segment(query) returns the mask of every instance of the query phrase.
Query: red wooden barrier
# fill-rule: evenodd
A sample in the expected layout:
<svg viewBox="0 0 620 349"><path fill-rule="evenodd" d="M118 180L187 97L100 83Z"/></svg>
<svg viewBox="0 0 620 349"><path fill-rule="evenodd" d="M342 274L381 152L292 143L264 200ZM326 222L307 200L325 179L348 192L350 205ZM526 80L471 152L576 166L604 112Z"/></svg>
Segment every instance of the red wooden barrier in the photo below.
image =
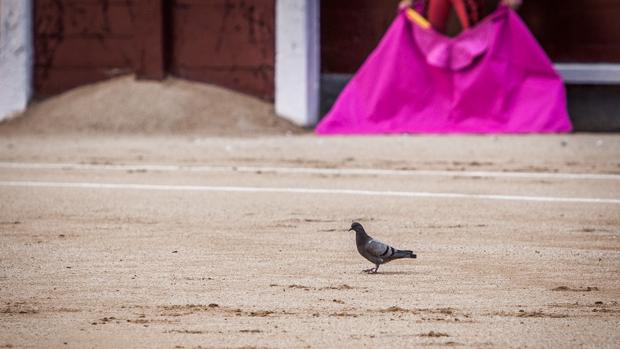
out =
<svg viewBox="0 0 620 349"><path fill-rule="evenodd" d="M174 75L188 79L212 83L271 100L274 96L275 0L252 0L238 1L216 0L203 1L197 0L176 0L172 8L172 53L170 70Z"/></svg>
<svg viewBox="0 0 620 349"><path fill-rule="evenodd" d="M46 96L56 94L81 85L133 72L140 78L161 79L168 73L188 79L212 83L272 100L274 93L275 0L246 0L240 1L206 0L35 0L35 64L34 75L36 96Z"/></svg>

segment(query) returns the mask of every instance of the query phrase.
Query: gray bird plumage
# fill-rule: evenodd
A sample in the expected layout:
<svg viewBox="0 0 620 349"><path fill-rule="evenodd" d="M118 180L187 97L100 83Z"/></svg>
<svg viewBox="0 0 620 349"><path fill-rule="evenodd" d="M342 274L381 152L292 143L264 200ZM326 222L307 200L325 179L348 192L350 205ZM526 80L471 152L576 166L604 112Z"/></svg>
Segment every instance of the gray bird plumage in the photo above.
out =
<svg viewBox="0 0 620 349"><path fill-rule="evenodd" d="M363 271L369 273L376 273L380 265L396 259L405 258L417 258L416 254L409 250L400 250L374 239L367 234L361 224L357 222L353 222L349 231L354 230L356 233L356 243L358 252L365 258L374 264L375 264L375 268L371 268Z"/></svg>

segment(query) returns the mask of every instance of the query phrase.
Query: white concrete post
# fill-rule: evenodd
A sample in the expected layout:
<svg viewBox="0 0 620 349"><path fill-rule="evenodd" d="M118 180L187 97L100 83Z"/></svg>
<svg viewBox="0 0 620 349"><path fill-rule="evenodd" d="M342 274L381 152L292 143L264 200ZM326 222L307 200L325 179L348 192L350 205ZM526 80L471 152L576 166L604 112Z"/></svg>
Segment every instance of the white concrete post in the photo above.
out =
<svg viewBox="0 0 620 349"><path fill-rule="evenodd" d="M276 0L276 31L275 80L275 108L277 114L301 126L311 126L317 123L319 114L320 54L320 0Z"/></svg>
<svg viewBox="0 0 620 349"><path fill-rule="evenodd" d="M620 64L602 63L556 63L555 68L563 78L566 83L578 84L613 85L620 83Z"/></svg>
<svg viewBox="0 0 620 349"><path fill-rule="evenodd" d="M31 96L33 63L32 57L33 51L32 18L32 0L0 0L0 121L11 117L25 109Z"/></svg>

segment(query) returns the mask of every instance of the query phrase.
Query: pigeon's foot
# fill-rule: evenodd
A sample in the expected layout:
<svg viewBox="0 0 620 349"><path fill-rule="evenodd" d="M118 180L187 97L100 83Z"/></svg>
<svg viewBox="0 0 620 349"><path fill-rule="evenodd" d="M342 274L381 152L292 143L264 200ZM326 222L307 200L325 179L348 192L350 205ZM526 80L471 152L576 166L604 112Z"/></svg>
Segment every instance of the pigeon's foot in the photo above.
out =
<svg viewBox="0 0 620 349"><path fill-rule="evenodd" d="M366 269L361 272L364 272L369 274L373 274L377 273L378 267L373 268L367 269Z"/></svg>

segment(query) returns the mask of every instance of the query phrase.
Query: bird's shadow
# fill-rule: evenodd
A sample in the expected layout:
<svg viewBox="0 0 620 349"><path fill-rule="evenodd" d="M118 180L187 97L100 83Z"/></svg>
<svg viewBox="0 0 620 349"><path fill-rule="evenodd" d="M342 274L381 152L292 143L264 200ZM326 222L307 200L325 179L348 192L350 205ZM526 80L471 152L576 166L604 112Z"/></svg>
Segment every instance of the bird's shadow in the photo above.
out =
<svg viewBox="0 0 620 349"><path fill-rule="evenodd" d="M366 274L375 276L379 276L383 275L387 276L394 275L411 275L418 274L418 273L411 271L389 271L373 273L367 273L362 271L361 274Z"/></svg>

